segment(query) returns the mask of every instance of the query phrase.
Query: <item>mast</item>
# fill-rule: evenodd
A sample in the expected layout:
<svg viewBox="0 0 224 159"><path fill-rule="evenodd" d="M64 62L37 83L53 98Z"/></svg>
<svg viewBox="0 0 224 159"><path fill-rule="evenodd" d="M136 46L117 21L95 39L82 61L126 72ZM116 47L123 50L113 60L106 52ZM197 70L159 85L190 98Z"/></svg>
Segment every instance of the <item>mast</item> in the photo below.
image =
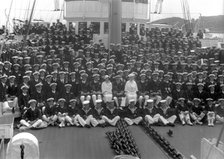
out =
<svg viewBox="0 0 224 159"><path fill-rule="evenodd" d="M29 34L29 33L31 22L32 19L35 6L36 0L34 0L31 12L30 17L28 23L27 31L23 39L22 50L24 46L24 45L26 42L27 37Z"/></svg>
<svg viewBox="0 0 224 159"><path fill-rule="evenodd" d="M9 12L8 14L6 23L5 32L6 33L8 26L10 16L13 2L13 0L11 0Z"/></svg>

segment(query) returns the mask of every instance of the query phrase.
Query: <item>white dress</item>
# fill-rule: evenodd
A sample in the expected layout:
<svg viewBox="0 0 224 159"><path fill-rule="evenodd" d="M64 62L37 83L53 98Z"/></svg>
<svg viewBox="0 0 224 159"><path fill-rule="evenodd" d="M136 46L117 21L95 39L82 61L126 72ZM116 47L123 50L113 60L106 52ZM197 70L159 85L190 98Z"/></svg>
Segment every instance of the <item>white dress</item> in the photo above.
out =
<svg viewBox="0 0 224 159"><path fill-rule="evenodd" d="M137 99L137 94L138 88L136 83L133 79L133 81L130 81L130 80L126 82L125 87L126 96L129 102L132 98L136 103Z"/></svg>

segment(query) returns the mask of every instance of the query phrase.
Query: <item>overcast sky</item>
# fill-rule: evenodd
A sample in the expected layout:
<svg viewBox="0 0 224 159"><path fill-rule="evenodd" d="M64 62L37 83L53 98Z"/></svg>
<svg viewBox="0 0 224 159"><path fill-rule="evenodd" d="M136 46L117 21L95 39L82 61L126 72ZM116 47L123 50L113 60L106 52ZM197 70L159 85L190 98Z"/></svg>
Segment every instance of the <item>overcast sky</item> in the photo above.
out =
<svg viewBox="0 0 224 159"><path fill-rule="evenodd" d="M201 13L202 16L223 15L224 13L224 0L188 0L189 5L192 19L193 18L198 18ZM37 0L34 16L35 19L42 19L48 21L54 21L54 20L59 18L61 14L60 12L53 12L54 6L54 0ZM174 16L183 17L182 9L181 4L181 0L164 0L163 5L163 9L162 14L158 15L156 14L152 14L151 17L151 21L163 18L170 17ZM26 19L27 15L28 15L26 10L29 8L31 9L32 4L34 0L14 0L13 2L11 15L10 18L17 17L15 18L22 19ZM0 0L0 25L2 25L6 23L6 15L8 14L11 1L12 0ZM156 0L151 0L152 5L151 8L152 12L154 12ZM61 5L62 7L63 0L61 0Z"/></svg>

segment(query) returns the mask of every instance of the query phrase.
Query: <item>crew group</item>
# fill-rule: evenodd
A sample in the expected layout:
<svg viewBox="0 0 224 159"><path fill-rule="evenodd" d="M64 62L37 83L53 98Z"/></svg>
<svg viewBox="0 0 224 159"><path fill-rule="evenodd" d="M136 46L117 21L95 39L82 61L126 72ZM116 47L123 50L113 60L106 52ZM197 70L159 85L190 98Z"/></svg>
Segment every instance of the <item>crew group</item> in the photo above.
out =
<svg viewBox="0 0 224 159"><path fill-rule="evenodd" d="M198 41L191 37L187 38L182 37L178 32L173 31L162 35L166 41L161 40L161 31L157 29L152 32L152 37L146 44L140 39L124 38L125 45L117 45L111 44L110 50L105 49L104 44L94 44L91 40L88 45L83 40L76 37L74 42L58 41L54 34L35 36L29 47L23 48L19 46L6 46L2 55L0 65L1 80L0 89L0 98L2 113L9 110L16 111L18 108L22 116L20 123L21 129L32 128L42 128L51 125L57 125L61 127L68 125L82 126L83 127L115 125L122 117L129 125L141 123L144 120L150 124L165 125L174 126L176 119L184 125L186 124L190 125L207 123L210 126L214 126L214 122L224 122L224 65L219 58L221 55L222 51L215 48L197 48ZM161 45L152 39L156 39L165 45ZM179 42L175 37L180 38Z"/></svg>

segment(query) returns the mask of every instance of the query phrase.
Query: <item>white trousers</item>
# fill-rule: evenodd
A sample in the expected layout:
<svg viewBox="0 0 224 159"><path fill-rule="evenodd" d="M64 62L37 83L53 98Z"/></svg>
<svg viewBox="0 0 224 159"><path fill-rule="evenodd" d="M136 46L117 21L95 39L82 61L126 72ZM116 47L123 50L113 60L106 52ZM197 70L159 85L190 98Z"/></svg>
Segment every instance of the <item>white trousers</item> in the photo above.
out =
<svg viewBox="0 0 224 159"><path fill-rule="evenodd" d="M121 117L117 116L112 119L107 118L109 117L103 116L102 117L102 118L105 122L111 124L109 125L115 126L120 119L120 118Z"/></svg>
<svg viewBox="0 0 224 159"><path fill-rule="evenodd" d="M90 115L86 118L88 119L83 119L80 115L76 115L78 116L76 117L80 125L84 127L86 125L90 125L91 123L91 121L93 117L94 116Z"/></svg>
<svg viewBox="0 0 224 159"><path fill-rule="evenodd" d="M102 119L98 120L94 118L93 117L90 121L93 127L95 127L100 124L104 124L105 122L106 121Z"/></svg>
<svg viewBox="0 0 224 159"><path fill-rule="evenodd" d="M105 103L112 100L113 96L112 94L104 94L103 97L103 99Z"/></svg>
<svg viewBox="0 0 224 159"><path fill-rule="evenodd" d="M29 122L23 119L21 121L20 119L20 124L29 128L32 128L30 127L35 128L42 128L46 127L46 123L45 125L44 122L40 119L37 120L33 122Z"/></svg>
<svg viewBox="0 0 224 159"><path fill-rule="evenodd" d="M127 92L126 95L127 99L127 103L130 104L129 100L130 102L130 100L134 100L136 104L137 100L137 93L135 92Z"/></svg>
<svg viewBox="0 0 224 159"><path fill-rule="evenodd" d="M139 117L132 119L125 117L124 119L128 124L129 125L133 125L134 124L138 125L143 119L142 117Z"/></svg>

